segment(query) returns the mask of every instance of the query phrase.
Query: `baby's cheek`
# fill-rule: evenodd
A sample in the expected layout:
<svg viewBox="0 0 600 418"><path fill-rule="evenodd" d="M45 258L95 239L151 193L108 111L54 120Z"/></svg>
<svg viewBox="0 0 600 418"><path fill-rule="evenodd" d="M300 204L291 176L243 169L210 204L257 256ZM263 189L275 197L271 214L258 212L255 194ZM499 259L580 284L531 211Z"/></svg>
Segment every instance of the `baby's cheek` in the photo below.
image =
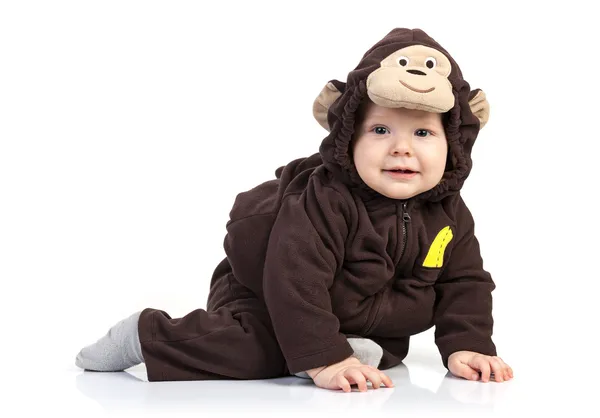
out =
<svg viewBox="0 0 600 418"><path fill-rule="evenodd" d="M429 162L429 169L432 176L438 181L442 178L446 168L452 169L446 165L447 159L445 154L443 155L438 155Z"/></svg>

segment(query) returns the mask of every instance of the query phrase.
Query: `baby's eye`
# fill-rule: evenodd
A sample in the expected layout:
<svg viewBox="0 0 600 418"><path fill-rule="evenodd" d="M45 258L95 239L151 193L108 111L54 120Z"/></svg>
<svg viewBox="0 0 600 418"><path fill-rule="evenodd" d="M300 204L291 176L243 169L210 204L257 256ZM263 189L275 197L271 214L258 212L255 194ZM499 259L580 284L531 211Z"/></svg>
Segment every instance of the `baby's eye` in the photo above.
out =
<svg viewBox="0 0 600 418"><path fill-rule="evenodd" d="M425 129L420 129L415 132L416 135L422 137L426 137L429 133L429 131Z"/></svg>
<svg viewBox="0 0 600 418"><path fill-rule="evenodd" d="M385 134L387 130L387 128L380 126L378 126L374 128L375 133L380 134Z"/></svg>

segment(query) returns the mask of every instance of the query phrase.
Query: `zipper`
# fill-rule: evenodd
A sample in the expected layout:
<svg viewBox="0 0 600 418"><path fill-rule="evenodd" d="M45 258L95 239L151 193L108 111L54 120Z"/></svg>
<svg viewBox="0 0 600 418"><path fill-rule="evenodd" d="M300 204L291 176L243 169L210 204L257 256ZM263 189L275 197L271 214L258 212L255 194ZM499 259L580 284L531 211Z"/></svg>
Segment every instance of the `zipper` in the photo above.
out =
<svg viewBox="0 0 600 418"><path fill-rule="evenodd" d="M398 260L398 264L402 258L405 251L406 246L407 242L407 224L411 222L411 218L408 212L407 206L407 202L405 201L402 205L402 219L403 217L402 226L402 247L400 256Z"/></svg>
<svg viewBox="0 0 600 418"><path fill-rule="evenodd" d="M408 204L405 200L402 205L402 247L401 252L398 263L399 264L405 251L406 246L407 242L407 224L411 222L411 218L408 212ZM383 303L386 290L382 290L382 292L376 295L376 300L374 304L375 313L372 319L367 327L365 331L363 331L363 335L368 335L375 326L380 322L381 318L379 318L379 312Z"/></svg>

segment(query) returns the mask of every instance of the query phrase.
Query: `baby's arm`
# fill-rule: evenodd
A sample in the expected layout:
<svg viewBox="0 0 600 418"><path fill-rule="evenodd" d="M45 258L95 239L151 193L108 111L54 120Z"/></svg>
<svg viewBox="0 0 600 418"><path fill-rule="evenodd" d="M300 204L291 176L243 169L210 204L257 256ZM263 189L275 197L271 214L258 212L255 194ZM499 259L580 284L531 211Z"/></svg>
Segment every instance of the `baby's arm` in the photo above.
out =
<svg viewBox="0 0 600 418"><path fill-rule="evenodd" d="M344 261L345 244L352 215L350 204L352 198L333 188L314 176L302 193L289 194L284 198L270 235L263 274L263 288L266 305L273 324L274 331L290 372L301 376L305 370L318 387L349 390L351 384L357 384L360 390L366 390L366 381L370 380L375 388L383 383L389 387L392 381L374 367L361 363L357 356L368 362L379 364L382 355L381 346L347 338L340 330L339 320L333 312L329 290Z"/></svg>
<svg viewBox="0 0 600 418"><path fill-rule="evenodd" d="M479 244L474 232L474 221L470 212L462 199L459 195L456 202L456 242L439 278L435 285L436 297L436 306L434 314L435 334L435 340L441 355L444 366L448 368L448 362L451 354L461 351L473 352L492 357L496 356L496 348L491 338L493 326L492 309L492 292L495 286L490 274L484 269Z"/></svg>
<svg viewBox="0 0 600 418"><path fill-rule="evenodd" d="M270 235L263 273L263 287L265 302L272 321L275 334L291 374L337 363L351 356L353 351L344 334L340 332L339 320L332 311L329 289L343 261L350 214L347 202L340 192L322 184L320 180L314 176L302 193L289 194L284 198Z"/></svg>

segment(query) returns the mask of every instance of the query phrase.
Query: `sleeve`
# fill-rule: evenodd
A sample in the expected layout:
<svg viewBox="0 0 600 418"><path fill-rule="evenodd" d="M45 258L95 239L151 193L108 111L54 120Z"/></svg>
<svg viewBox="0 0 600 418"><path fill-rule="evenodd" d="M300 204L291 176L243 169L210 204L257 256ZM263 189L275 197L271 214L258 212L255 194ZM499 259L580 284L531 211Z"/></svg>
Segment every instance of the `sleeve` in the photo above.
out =
<svg viewBox="0 0 600 418"><path fill-rule="evenodd" d="M474 219L460 196L458 201L456 230L458 239L452 251L448 262L435 285L436 303L434 315L435 335L435 341L441 355L444 367L448 368L448 357L454 352L463 350L472 351L488 355L496 355L496 348L492 340L493 321L492 312L492 291L496 288L490 274L484 269L479 244L474 232Z"/></svg>
<svg viewBox="0 0 600 418"><path fill-rule="evenodd" d="M275 333L291 374L339 362L351 356L353 351L346 338L340 331L339 321L332 311L329 289L343 264L345 242L348 232L348 204L337 190L323 185L313 179L302 193L292 194L285 196L269 238L263 277L263 287L265 302L273 324Z"/></svg>

